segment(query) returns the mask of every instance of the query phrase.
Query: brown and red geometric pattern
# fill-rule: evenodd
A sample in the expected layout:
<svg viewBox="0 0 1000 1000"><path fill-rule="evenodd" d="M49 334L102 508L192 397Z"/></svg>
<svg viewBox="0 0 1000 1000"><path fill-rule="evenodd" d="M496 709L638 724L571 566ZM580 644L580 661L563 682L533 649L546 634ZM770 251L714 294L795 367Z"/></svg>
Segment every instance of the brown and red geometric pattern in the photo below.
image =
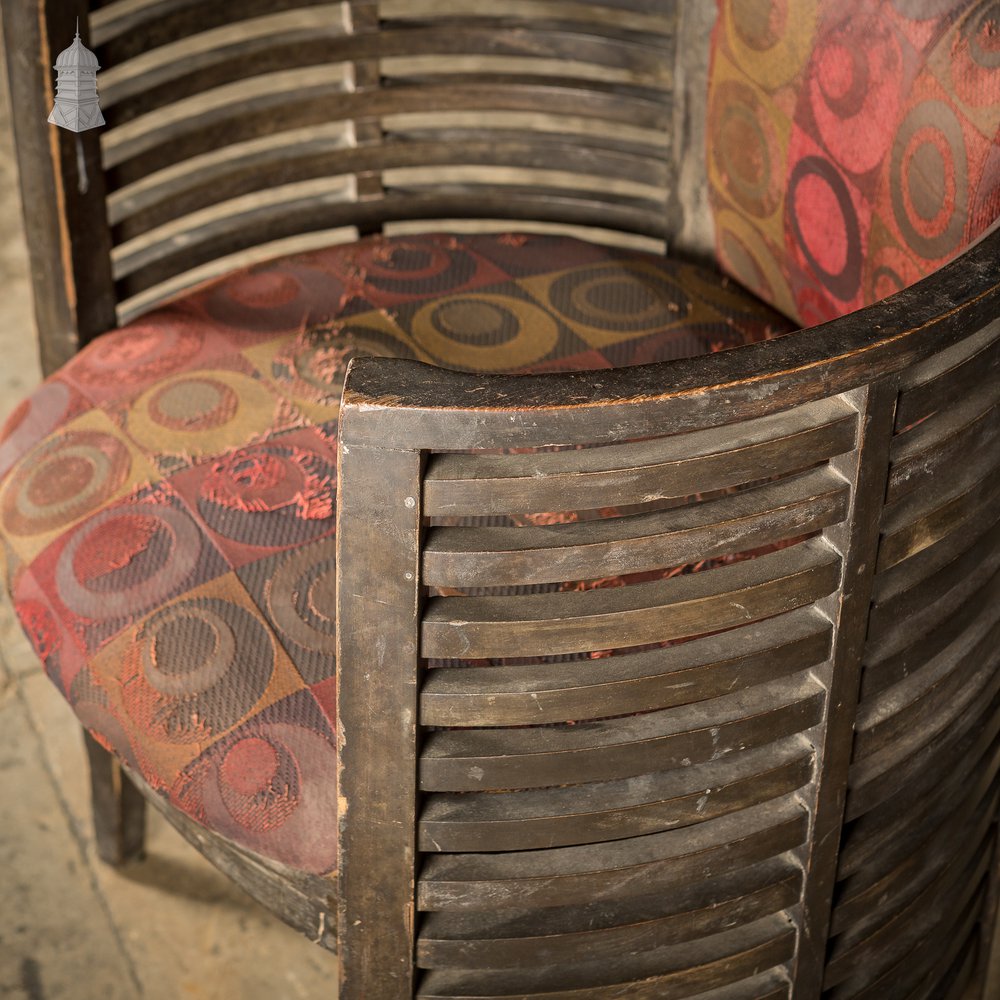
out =
<svg viewBox="0 0 1000 1000"><path fill-rule="evenodd" d="M791 325L719 275L643 253L601 248L572 239L508 236L377 239L278 260L225 278L94 342L42 386L12 417L0 437L0 555L18 614L49 674L85 725L173 803L206 826L267 857L313 873L331 872L337 865L334 719L336 434L346 361L360 353L404 357L462 370L510 372L599 369L705 353L784 333Z"/></svg>
<svg viewBox="0 0 1000 1000"><path fill-rule="evenodd" d="M805 326L824 321L878 300L930 273L981 235L1000 215L1000 6L992 0L722 0L714 35L708 122L708 168L720 265L750 290Z"/></svg>

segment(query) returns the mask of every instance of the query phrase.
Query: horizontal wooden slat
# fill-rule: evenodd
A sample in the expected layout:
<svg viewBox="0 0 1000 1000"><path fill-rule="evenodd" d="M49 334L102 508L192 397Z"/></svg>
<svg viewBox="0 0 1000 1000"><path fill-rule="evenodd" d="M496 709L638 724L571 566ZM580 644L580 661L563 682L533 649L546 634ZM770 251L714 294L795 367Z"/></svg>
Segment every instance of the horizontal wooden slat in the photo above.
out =
<svg viewBox="0 0 1000 1000"><path fill-rule="evenodd" d="M90 14L90 25L94 33L93 44L98 45L104 44L111 38L118 34L134 31L139 26L154 18L166 16L174 12L199 5L200 0L117 0L102 6Z"/></svg>
<svg viewBox="0 0 1000 1000"><path fill-rule="evenodd" d="M949 976L950 957L971 941L974 946L982 932L976 925L982 918L987 898L985 884L975 886L978 892L962 904L945 911L945 918L941 923L948 929L946 934L939 925L916 942L909 952L888 969L881 970L882 974L869 981L858 975L824 994L828 1000L880 1000L897 995L908 1000L969 1000L967 993L955 990L958 985Z"/></svg>
<svg viewBox="0 0 1000 1000"><path fill-rule="evenodd" d="M704 984L698 983L692 988L697 989L697 1000L788 1000L791 996L791 987L783 964L778 964L763 972L751 972L748 978L742 978L735 982L705 991L700 987ZM662 978L648 982L611 986L610 992L599 987L596 994L586 990L581 994L574 996L573 1000L592 1000L596 996L597 1000L617 1000L624 988L627 996L643 1000L663 1000L664 996L672 997L676 994L663 994L664 984ZM542 994L521 995L520 1000L552 1000L553 995L550 991ZM467 993L458 999L452 996L451 1000L477 1000ZM690 997L689 986L683 986L681 996ZM445 1000L439 996L432 1000ZM425 996L421 991L417 998ZM949 996L948 1000L959 1000Z"/></svg>
<svg viewBox="0 0 1000 1000"><path fill-rule="evenodd" d="M546 134L581 137L581 149L589 147L643 157L652 149L668 150L670 143L659 141L664 122L634 123L635 99L625 95L600 95L596 102L581 94L582 106L560 98L559 87L549 86L546 100L531 104L530 91L519 84L497 90L465 83L462 88L465 104L460 103L454 93L431 85L398 85L388 90L289 104L251 116L241 115L238 105L222 125L195 128L177 137L167 147L152 147L121 162L108 173L111 191L139 181L168 167L226 147L237 147L280 132L351 124L358 116L369 121L364 111L373 103L385 104L378 120L405 123L427 119L478 119L477 127L516 128L522 141ZM387 131L383 142L365 144L374 151L407 144L407 140ZM580 112L594 105L599 109L611 101L618 116L588 117ZM435 136L432 131L422 142L433 146L435 137L443 148L451 142L447 136ZM447 107L434 109L435 100Z"/></svg>
<svg viewBox="0 0 1000 1000"><path fill-rule="evenodd" d="M630 93L591 81L520 77L500 81L485 76L439 84L406 85L370 91L349 91L350 63L309 67L271 73L227 84L152 111L102 135L105 168L112 168L157 147L158 167L216 148L221 142L236 142L269 133L278 122L287 127L419 110L452 109L538 110L550 113L578 114L582 106L595 118L620 118L635 126L664 129L670 125L663 107L642 92Z"/></svg>
<svg viewBox="0 0 1000 1000"><path fill-rule="evenodd" d="M989 602L985 589L1000 570L1000 548L980 546L980 559L966 568L966 572L942 575L935 581L940 586L935 590L928 586L925 590L926 601L922 603L914 600L910 603L909 613L904 615L880 611L872 616L865 654L866 664L879 664L893 657L920 639L933 639L938 631L953 632L957 617L969 613L978 614ZM970 608L970 600L978 593L983 594ZM946 586L950 576L955 577L950 586Z"/></svg>
<svg viewBox="0 0 1000 1000"><path fill-rule="evenodd" d="M1000 573L988 565L985 583L977 570L927 607L924 616L904 620L901 627L891 628L880 622L881 628L873 635L865 656L865 666L862 678L862 697L867 701L918 671L969 630L986 630L997 620L1000 596Z"/></svg>
<svg viewBox="0 0 1000 1000"><path fill-rule="evenodd" d="M442 184L435 187L388 188L384 198L371 201L355 210L362 222L369 218L384 221L431 218L451 215L457 218L505 218L532 222L542 218L548 221L611 229L618 227L625 232L653 238L663 238L666 226L659 213L649 216L656 203L648 199L610 193L599 199L586 187L529 187L491 183L486 184Z"/></svg>
<svg viewBox="0 0 1000 1000"><path fill-rule="evenodd" d="M429 232L447 232L457 234L500 234L514 232L518 234L535 234L583 240L599 246L649 253L661 256L666 253L666 241L662 238L648 237L640 234L588 225L578 225L553 221L542 221L520 218L513 227L510 220L479 217L459 218L428 218L405 221L388 221L383 224L382 232L387 237L423 235Z"/></svg>
<svg viewBox="0 0 1000 1000"><path fill-rule="evenodd" d="M416 992L419 1000L499 997L505 1000L612 1000L625 994L643 1000L675 1000L733 984L790 959L794 953L796 933L785 917L775 914L747 926L718 934L710 939L621 956L617 962L597 964L584 958L567 967L507 970L502 977L490 972L434 971L425 976Z"/></svg>
<svg viewBox="0 0 1000 1000"><path fill-rule="evenodd" d="M110 169L127 159L154 147L168 145L182 134L201 128L221 125L236 115L259 114L289 101L294 94L298 100L340 97L349 101L352 95L348 94L351 80L349 64L345 63L293 69L261 76L220 87L191 98L184 99L105 132L101 139L105 168ZM224 134L216 133L218 145Z"/></svg>
<svg viewBox="0 0 1000 1000"><path fill-rule="evenodd" d="M420 785L424 791L469 791L529 788L580 782L620 779L718 759L737 750L763 746L806 730L819 721L823 700L822 690L813 678L806 676L796 679L784 679L703 703L614 720L559 727L459 730L428 734L420 760Z"/></svg>
<svg viewBox="0 0 1000 1000"><path fill-rule="evenodd" d="M857 414L843 401L829 398L811 406L730 426L648 441L573 451L501 456L455 454L434 456L428 464L425 482L424 511L429 515L479 515L596 508L646 502L660 498L683 496L758 479L764 469L772 476L805 468L853 447Z"/></svg>
<svg viewBox="0 0 1000 1000"><path fill-rule="evenodd" d="M585 109L577 109L576 114L545 111L461 110L410 111L398 114L387 114L380 118L382 129L391 140L402 142L434 142L485 141L494 135L527 136L571 136L584 148L599 148L619 151L641 157L665 157L674 146L674 138L671 134L634 126L622 121L614 122L588 116Z"/></svg>
<svg viewBox="0 0 1000 1000"><path fill-rule="evenodd" d="M385 165L381 171L381 182L386 189L430 192L440 187L488 188L495 185L503 189L528 191L537 190L564 190L609 195L621 199L654 202L664 196L664 187L625 177L613 177L598 172L590 173L585 170L583 162L564 164L551 160L545 162L538 158L532 163L511 162L501 165L496 164L497 154L491 156L484 154L484 163L463 163L461 153L449 163L417 163L394 166ZM504 159L506 151L498 157Z"/></svg>
<svg viewBox="0 0 1000 1000"><path fill-rule="evenodd" d="M891 990L900 986L903 971L906 978L918 971L917 982L908 984L910 989L919 983L919 971L909 967L910 962L933 964L939 950L936 942L962 925L971 905L977 911L983 898L983 878L992 860L991 851L976 855L958 871L951 867L909 907L854 950L845 953L841 962L829 962L823 986L830 988L844 981L840 996L854 996L881 1000Z"/></svg>
<svg viewBox="0 0 1000 1000"><path fill-rule="evenodd" d="M883 535L877 560L877 570L881 572L920 552L938 540L954 532L961 531L995 507L1000 490L1000 467L985 468L972 464L963 473L952 478L933 482L931 487L905 496L895 503L886 507L883 522Z"/></svg>
<svg viewBox="0 0 1000 1000"><path fill-rule="evenodd" d="M143 240L142 250L157 259L126 275L117 282L121 294L129 297L216 257L250 248L267 240L290 237L316 229L353 225L364 227L392 219L434 217L446 213L537 219L542 214L552 221L564 221L578 225L615 226L652 236L663 234L664 223L656 214L650 215L651 202L611 195L597 201L591 192L562 189L508 189L488 186L479 191L465 187L447 188L443 186L430 192L390 191L386 196L360 201L338 198L314 202L294 197L296 185L291 185L290 200L281 201L281 192L263 194L263 205L250 207L239 215L215 212L211 226L202 231L194 230L185 234L182 242L156 247ZM338 191L337 180L317 182ZM115 267L121 274L130 263L118 260Z"/></svg>
<svg viewBox="0 0 1000 1000"><path fill-rule="evenodd" d="M455 164L487 164L496 168L514 167L533 168L560 162L568 170L648 184L667 185L667 173L662 163L652 158L586 145L563 136L534 135L496 136L475 140L390 142L380 145L353 146L350 123L339 122L302 129L294 129L209 151L148 175L109 195L109 216L119 240L218 202L221 182L228 196L234 197L282 183L322 176L372 172L417 164L434 167Z"/></svg>
<svg viewBox="0 0 1000 1000"><path fill-rule="evenodd" d="M542 671L535 665L482 668L436 668L427 672L421 695L421 724L428 726L511 726L561 722L570 719L617 715L688 704L741 690L814 666L827 657L830 648L831 628L828 619L812 609L803 609L719 635L693 640L680 645L563 664L549 664Z"/></svg>
<svg viewBox="0 0 1000 1000"><path fill-rule="evenodd" d="M886 501L892 502L916 490L924 488L936 478L949 477L970 464L986 469L997 463L1000 452L1000 377L971 391L947 409L939 411L912 430L897 438L892 454Z"/></svg>
<svg viewBox="0 0 1000 1000"><path fill-rule="evenodd" d="M896 409L896 428L901 430L926 418L931 414L960 400L969 392L995 379L1000 371L1000 320L994 320L980 332L939 354L920 365L914 366L904 378L923 379L912 383L901 392Z"/></svg>
<svg viewBox="0 0 1000 1000"><path fill-rule="evenodd" d="M956 743L971 729L981 726L987 730L984 735L995 734L996 723L992 707L1000 691L1000 673L996 669L996 656L976 672L952 703L941 710L931 726L870 757L852 764L845 816L853 819L896 794L918 775L932 769L944 779L947 772L949 759L947 748Z"/></svg>
<svg viewBox="0 0 1000 1000"><path fill-rule="evenodd" d="M968 1000L967 986L952 975L952 958L964 949L975 956L983 934L979 923L984 913L988 897L984 888L965 907L963 912L954 915L947 923L948 933L943 937L933 934L922 941L904 958L858 996L858 1000L883 1000L888 990L898 988L908 1000ZM962 975L961 970L956 970L955 975ZM835 993L832 1000L839 1000Z"/></svg>
<svg viewBox="0 0 1000 1000"><path fill-rule="evenodd" d="M693 827L598 845L588 845L527 852L427 856L418 885L418 905L421 910L491 910L495 908L566 906L647 895L690 883L694 879L708 879L771 859L799 846L806 834L809 815L794 798L768 803Z"/></svg>
<svg viewBox="0 0 1000 1000"><path fill-rule="evenodd" d="M428 586L466 588L595 579L640 572L759 547L835 524L846 516L848 493L847 482L828 469L818 469L803 475L714 500L670 510L659 510L620 518L535 527L431 528L424 547L422 580Z"/></svg>
<svg viewBox="0 0 1000 1000"><path fill-rule="evenodd" d="M959 842L952 843L950 855L943 858L933 870L916 873L916 884L908 895L891 909L884 906L886 900L871 913L868 919L847 928L832 941L828 962L830 981L835 982L850 975L853 964L861 964L898 936L901 925L905 925L919 910L940 906L942 896L962 882L960 875L970 865L975 867L995 836L989 825L980 823L973 829L965 830L966 836Z"/></svg>
<svg viewBox="0 0 1000 1000"><path fill-rule="evenodd" d="M201 73L218 63L235 59L245 60L248 66L243 75L252 75L255 64L259 73L260 58L276 47L300 46L320 38L343 38L349 30L349 20L346 6L340 2L322 6L284 11L239 21L206 31L195 33L173 42L153 48L129 60L107 68L100 76L101 107L110 109L123 100L185 76ZM351 56L342 54L339 58L328 61L341 61ZM198 89L208 89L202 84Z"/></svg>
<svg viewBox="0 0 1000 1000"><path fill-rule="evenodd" d="M386 30L375 55L379 57L383 84L391 85L404 80L437 80L457 74L469 75L479 73L537 75L557 73L579 80L591 79L670 91L673 84L673 68L665 49L565 33L539 31L512 25L510 30L500 35L483 30L463 31L460 27L442 33L411 29L398 35ZM397 39L393 52L388 43Z"/></svg>
<svg viewBox="0 0 1000 1000"><path fill-rule="evenodd" d="M990 655L1000 644L1000 620L996 620L991 627L971 628L942 654L934 658L919 671L881 693L878 697L867 699L858 712L854 748L854 760L861 760L914 733L932 731L937 719L960 695L961 690L984 662L990 662Z"/></svg>
<svg viewBox="0 0 1000 1000"><path fill-rule="evenodd" d="M386 22L397 20L412 21L437 18L488 17L498 19L537 20L544 23L591 25L602 30L611 27L657 36L670 36L676 28L676 14L651 0L601 0L595 3L583 3L570 0L465 0L380 0L379 15Z"/></svg>
<svg viewBox="0 0 1000 1000"><path fill-rule="evenodd" d="M236 6L204 4L203 0L114 0L101 6L90 14L93 45L106 48L110 45L115 57L108 64L119 64L156 45L243 18L249 18L276 10L329 4L331 0L243 0Z"/></svg>
<svg viewBox="0 0 1000 1000"><path fill-rule="evenodd" d="M921 415L917 421L894 435L891 444L890 458L893 464L904 462L953 435L958 430L995 407L1000 399L1000 385L992 377L992 354L1000 355L1000 328L997 328L997 341L962 363L956 370L963 371L970 367L978 377L965 380L954 395L939 399L936 407ZM919 386L900 395L897 408L912 395L925 387ZM950 377L951 372L945 372L940 378ZM981 340L981 335L969 340ZM939 379L934 379L930 384L935 385ZM1000 359L995 364L1000 367Z"/></svg>
<svg viewBox="0 0 1000 1000"><path fill-rule="evenodd" d="M957 739L942 746L941 758L892 796L851 821L845 828L838 868L838 879L849 879L848 893L859 891L872 885L899 865L939 829L945 829L949 823L964 823L972 817L982 802L994 796L1000 786L997 776L1000 765L1000 744L996 741L1000 727L1000 697L978 714L976 726L970 727Z"/></svg>
<svg viewBox="0 0 1000 1000"><path fill-rule="evenodd" d="M953 857L957 845L979 845L994 821L1000 798L994 795L981 802L977 802L972 817L960 816L955 822L950 815L942 826L926 831L926 837L917 849L884 875L866 887L858 889L849 888L839 896L831 917L831 934L858 933L882 923L922 891Z"/></svg>
<svg viewBox="0 0 1000 1000"><path fill-rule="evenodd" d="M417 943L417 963L422 967L509 969L522 965L573 964L581 957L611 960L620 954L693 940L791 906L797 901L802 881L801 870L786 859L776 859L714 879L678 887L669 893L633 898L621 903L590 903L565 909L549 908L519 913L505 910L498 913L456 912L430 912L423 918Z"/></svg>
<svg viewBox="0 0 1000 1000"><path fill-rule="evenodd" d="M209 33L188 36L181 42L153 50L123 64L111 90L113 99L108 105L109 120L114 128L181 100L196 98L201 93L269 73L305 66L350 62L370 66L369 77L357 76L357 90L375 81L374 71L381 70L381 87L422 86L461 76L468 82L478 77L529 77L573 80L577 86L587 81L669 94L672 83L672 59L664 48L647 45L645 39L600 38L569 31L541 31L515 24L503 29L461 26L426 29L410 25L401 31L383 30L359 35L345 35L337 8L327 9L326 24L319 23L311 32L295 17L297 10L282 16L283 24L274 26L275 36L267 40L265 20L245 21L224 30L231 38L208 38ZM194 59L176 58L176 46L197 48ZM320 23L319 10L300 12ZM581 43L575 58L571 46ZM223 43L208 49L209 42ZM149 68L151 80L142 71Z"/></svg>
<svg viewBox="0 0 1000 1000"><path fill-rule="evenodd" d="M779 744L732 753L719 760L626 779L534 791L468 795L433 794L427 797L419 819L419 842L421 851L512 851L623 839L701 822L793 792L811 781L813 752L802 738L794 737Z"/></svg>
<svg viewBox="0 0 1000 1000"><path fill-rule="evenodd" d="M872 614L872 627L877 631L883 630L893 622L919 615L942 595L956 588L962 580L973 574L983 558L991 558L1000 548L1000 508L994 518L990 518L960 539L945 539L941 544L930 547L887 573L877 577Z"/></svg>
<svg viewBox="0 0 1000 1000"><path fill-rule="evenodd" d="M409 24L401 31L387 26L377 32L350 35L345 5L333 3L306 9L300 8L247 19L191 35L144 52L110 68L101 75L102 105L113 106L121 100L195 74L201 89L224 82L212 71L221 64L238 62L247 66L237 75L250 75L263 57L276 48L285 54L287 67L305 62L285 49L303 42L326 39L326 61L381 59L383 77L457 71L525 72L525 59L545 61L549 73L557 62L566 76L579 76L591 65L605 79L616 78L644 86L671 87L673 66L664 56L664 49L641 38L623 39L574 31L539 28L530 21L515 22L502 31L473 23L457 24L447 28ZM507 63L501 67L483 57Z"/></svg>
<svg viewBox="0 0 1000 1000"><path fill-rule="evenodd" d="M423 656L436 659L534 656L607 649L666 641L728 628L807 605L832 592L839 583L840 563L837 553L819 538L742 562L670 579L618 588L516 597L475 597L433 598L428 604L421 630L421 648Z"/></svg>
<svg viewBox="0 0 1000 1000"><path fill-rule="evenodd" d="M940 984L947 984L942 1000L967 1000L974 978L981 967L980 958L983 937L976 926L977 921L973 918L970 923L971 933L961 936L956 935L949 943L932 971L916 989L908 995L907 1000L933 1000Z"/></svg>
<svg viewBox="0 0 1000 1000"><path fill-rule="evenodd" d="M354 202L357 190L350 177L317 178L278 187L218 203L208 208L160 227L156 230L116 247L112 254L114 276L118 280L167 257L184 257L184 269L204 262L205 254L198 252L198 247L209 242L213 247L227 237L253 225L260 219L285 218L297 212L321 214L327 206L339 206Z"/></svg>

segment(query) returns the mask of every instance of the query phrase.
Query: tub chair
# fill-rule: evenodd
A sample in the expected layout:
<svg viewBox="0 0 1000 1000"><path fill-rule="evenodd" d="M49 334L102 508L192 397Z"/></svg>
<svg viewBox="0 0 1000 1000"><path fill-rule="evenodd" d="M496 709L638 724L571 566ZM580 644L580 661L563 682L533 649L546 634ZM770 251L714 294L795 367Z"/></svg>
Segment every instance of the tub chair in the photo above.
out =
<svg viewBox="0 0 1000 1000"><path fill-rule="evenodd" d="M294 926L332 950L330 997L769 1000L997 997L985 979L997 905L1000 732L1000 229L1000 10L986 0L720 0L559 0L226 0L40 0L3 8L40 349L50 377L10 419L0 446L0 554L13 604L47 671L87 730L99 847L112 863L140 854L145 801L162 810L196 847ZM49 126L55 56L70 43L75 17L98 60L104 127L77 133Z"/></svg>

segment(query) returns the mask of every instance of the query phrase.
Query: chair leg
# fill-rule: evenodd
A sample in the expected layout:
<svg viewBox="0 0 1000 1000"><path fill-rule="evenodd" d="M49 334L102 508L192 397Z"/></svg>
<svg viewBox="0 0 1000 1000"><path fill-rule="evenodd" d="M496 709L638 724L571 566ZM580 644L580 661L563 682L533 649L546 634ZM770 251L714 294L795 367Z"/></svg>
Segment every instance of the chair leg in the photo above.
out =
<svg viewBox="0 0 1000 1000"><path fill-rule="evenodd" d="M143 856L146 823L144 798L126 774L118 760L84 730L90 772L92 813L98 854L102 861L116 867Z"/></svg>

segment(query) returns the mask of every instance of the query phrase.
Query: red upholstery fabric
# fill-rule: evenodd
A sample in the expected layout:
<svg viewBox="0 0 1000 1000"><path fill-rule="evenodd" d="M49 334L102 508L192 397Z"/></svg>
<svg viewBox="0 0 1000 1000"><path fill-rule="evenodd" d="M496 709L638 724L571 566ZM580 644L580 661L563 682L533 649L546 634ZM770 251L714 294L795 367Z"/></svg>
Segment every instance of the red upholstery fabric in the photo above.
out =
<svg viewBox="0 0 1000 1000"><path fill-rule="evenodd" d="M868 305L930 273L983 233L1000 214L1000 7L992 0L722 0L714 37L707 132L709 176L720 265L749 289L806 326Z"/></svg>
<svg viewBox="0 0 1000 1000"><path fill-rule="evenodd" d="M313 873L334 871L337 857L334 718L336 429L345 362L358 352L411 357L454 368L512 371L603 368L721 349L789 330L787 323L718 276L646 254L609 250L573 240L520 236L431 238L371 240L273 262L229 277L94 342L47 382L13 415L0 438L0 553L18 614L49 674L87 727L176 805L206 826L265 856Z"/></svg>

